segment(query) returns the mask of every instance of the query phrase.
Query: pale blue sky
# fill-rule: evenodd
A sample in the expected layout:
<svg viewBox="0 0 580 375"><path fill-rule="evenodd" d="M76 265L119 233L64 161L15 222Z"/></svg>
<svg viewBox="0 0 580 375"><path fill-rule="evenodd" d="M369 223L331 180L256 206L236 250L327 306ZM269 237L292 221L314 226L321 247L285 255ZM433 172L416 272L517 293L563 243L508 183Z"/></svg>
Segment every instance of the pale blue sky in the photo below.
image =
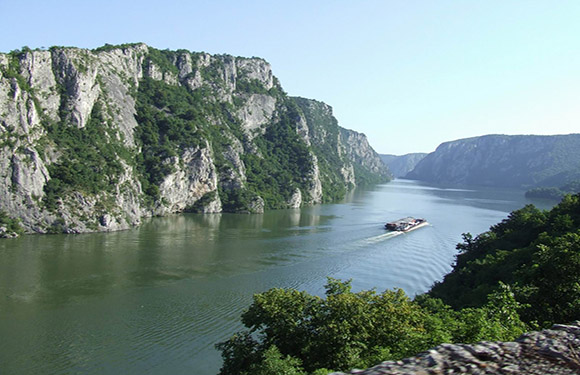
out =
<svg viewBox="0 0 580 375"><path fill-rule="evenodd" d="M514 134L565 134L580 131L580 1L549 0L543 1L459 1L430 0L370 1L300 1L148 1L0 0L0 52L7 52L26 45L32 48L60 45L93 48L109 43L144 42L154 47L262 57L271 63L275 74L289 94L321 100L331 105L341 126L365 133L376 150L383 153L431 152L443 141L491 133Z"/></svg>

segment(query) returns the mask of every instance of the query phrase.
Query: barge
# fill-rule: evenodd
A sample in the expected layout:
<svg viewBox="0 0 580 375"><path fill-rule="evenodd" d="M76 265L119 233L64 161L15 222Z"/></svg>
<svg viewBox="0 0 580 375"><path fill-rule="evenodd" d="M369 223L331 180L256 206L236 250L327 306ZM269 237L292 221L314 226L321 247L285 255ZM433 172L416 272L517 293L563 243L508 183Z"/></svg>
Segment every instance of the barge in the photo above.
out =
<svg viewBox="0 0 580 375"><path fill-rule="evenodd" d="M425 219L419 218L407 217L391 222L385 224L385 229L392 231L407 232L418 228L426 225L429 223Z"/></svg>

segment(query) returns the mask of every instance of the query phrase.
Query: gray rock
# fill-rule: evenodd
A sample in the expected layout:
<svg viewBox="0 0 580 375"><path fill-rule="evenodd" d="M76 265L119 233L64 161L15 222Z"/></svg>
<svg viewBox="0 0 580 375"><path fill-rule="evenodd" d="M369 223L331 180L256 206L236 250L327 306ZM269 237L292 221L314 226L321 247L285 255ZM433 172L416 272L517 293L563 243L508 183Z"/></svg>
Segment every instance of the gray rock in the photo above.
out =
<svg viewBox="0 0 580 375"><path fill-rule="evenodd" d="M348 374L369 375L438 374L506 374L525 375L529 374L548 375L571 375L580 373L580 320L569 325L554 325L551 329L524 334L514 342L481 342L473 345L457 344L443 344L417 356L400 361L387 361L366 370L353 370ZM333 373L337 375L345 375L342 373Z"/></svg>
<svg viewBox="0 0 580 375"><path fill-rule="evenodd" d="M257 196L250 202L248 206L250 214L251 213L255 213L259 214L264 213L264 201L261 197Z"/></svg>
<svg viewBox="0 0 580 375"><path fill-rule="evenodd" d="M291 198L288 203L288 207L291 208L298 208L301 206L302 202L302 194L299 188L296 188Z"/></svg>
<svg viewBox="0 0 580 375"><path fill-rule="evenodd" d="M218 186L217 175L208 143L204 148L186 149L180 157L174 157L172 161L175 172L167 176L161 184L159 188L161 197L164 204L159 205L155 213L157 215L162 215L170 213L181 212L187 207L191 206L198 200L208 193L216 191Z"/></svg>
<svg viewBox="0 0 580 375"><path fill-rule="evenodd" d="M391 175L389 170L382 161L379 156L370 145L367 138L364 134L348 129L341 129L340 135L343 142L346 146L346 153L351 162L354 164L360 165L364 167L372 173L381 176L390 177Z"/></svg>

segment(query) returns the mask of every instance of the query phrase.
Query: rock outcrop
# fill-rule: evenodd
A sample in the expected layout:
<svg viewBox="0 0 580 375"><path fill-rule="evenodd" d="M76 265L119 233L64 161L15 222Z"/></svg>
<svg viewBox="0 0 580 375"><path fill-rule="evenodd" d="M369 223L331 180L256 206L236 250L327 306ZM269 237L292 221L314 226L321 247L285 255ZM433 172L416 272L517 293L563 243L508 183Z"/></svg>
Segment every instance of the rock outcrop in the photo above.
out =
<svg viewBox="0 0 580 375"><path fill-rule="evenodd" d="M23 50L0 55L0 210L13 219L19 219L26 232L62 232L71 233L118 230L139 224L143 217L187 211L205 212L261 212L269 208L298 207L338 198L336 191L351 188L363 181L357 175L378 173L380 181L388 178L388 170L378 168L376 155L364 136L334 127L333 147L327 149L318 145L327 142L325 130L285 93L265 60L185 51L159 51L142 43L118 46L105 46L94 50L54 47L49 50ZM330 107L322 104L311 111L321 110L333 119Z"/></svg>
<svg viewBox="0 0 580 375"><path fill-rule="evenodd" d="M490 135L458 140L444 143L418 163L414 170L407 174L406 178L436 183L462 185L478 185L496 187L507 187L526 188L544 186L559 186L580 178L580 155L577 151L580 147L580 134L547 136L521 135L516 136L498 135Z"/></svg>
<svg viewBox="0 0 580 375"><path fill-rule="evenodd" d="M523 375L571 375L580 373L580 321L569 325L554 325L551 329L524 334L514 342L482 342L473 345L457 344L444 344L436 347L415 357L405 359L401 361L389 361L365 370L353 370L349 374L366 375L394 375L465 374L481 375L488 374Z"/></svg>

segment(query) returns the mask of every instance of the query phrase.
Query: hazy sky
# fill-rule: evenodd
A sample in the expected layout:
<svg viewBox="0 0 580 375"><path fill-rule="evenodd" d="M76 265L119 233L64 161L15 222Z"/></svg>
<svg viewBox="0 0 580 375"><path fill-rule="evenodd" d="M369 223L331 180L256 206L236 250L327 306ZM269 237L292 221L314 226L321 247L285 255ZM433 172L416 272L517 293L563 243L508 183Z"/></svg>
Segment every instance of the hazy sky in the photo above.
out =
<svg viewBox="0 0 580 375"><path fill-rule="evenodd" d="M288 94L321 100L331 105L341 126L365 133L376 150L381 153L431 152L443 141L491 133L514 134L565 134L580 131L580 0L512 1L427 0L373 1L340 0L280 1L156 1L0 0L0 52L6 52L26 46L33 48L57 45L93 48L109 43L144 42L153 47L262 57L271 63L275 74Z"/></svg>

